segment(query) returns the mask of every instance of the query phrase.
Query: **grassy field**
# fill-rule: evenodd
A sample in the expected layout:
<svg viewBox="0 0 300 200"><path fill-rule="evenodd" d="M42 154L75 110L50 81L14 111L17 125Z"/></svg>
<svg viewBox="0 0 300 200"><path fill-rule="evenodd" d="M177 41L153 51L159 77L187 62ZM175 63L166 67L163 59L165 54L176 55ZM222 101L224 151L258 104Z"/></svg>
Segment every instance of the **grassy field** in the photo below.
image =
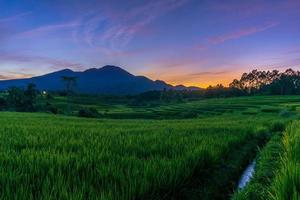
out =
<svg viewBox="0 0 300 200"><path fill-rule="evenodd" d="M197 114L189 119L178 118L157 120L158 118L142 119L99 119L88 119L48 114L38 114L4 112L0 113L0 199L136 199L229 199L235 188L240 175L245 166L255 157L258 147L262 147L275 132L282 129L285 123L299 118L298 109L300 98L295 96L288 97L250 97L222 99L214 99L159 106L153 108L147 107L137 107L116 108L112 113L122 112L134 114L147 110L151 113L158 113L159 118L163 118L168 115L176 115L192 112Z"/></svg>
<svg viewBox="0 0 300 200"><path fill-rule="evenodd" d="M267 96L245 97L210 99L206 99L195 101L189 101L178 103L170 103L156 102L148 103L142 106L136 106L132 105L127 101L123 99L118 100L117 98L107 99L103 97L93 96L89 97L79 96L72 97L72 108L75 116L80 108L88 107L97 109L105 118L122 119L174 119L197 118L205 118L209 116L213 116L231 113L236 111L244 115L251 115L255 116L264 113L269 113L285 115L286 116L290 114L298 113L300 110L300 96ZM38 103L43 104L47 102L57 107L61 113L67 110L67 101L65 97L56 96L50 100L41 99Z"/></svg>

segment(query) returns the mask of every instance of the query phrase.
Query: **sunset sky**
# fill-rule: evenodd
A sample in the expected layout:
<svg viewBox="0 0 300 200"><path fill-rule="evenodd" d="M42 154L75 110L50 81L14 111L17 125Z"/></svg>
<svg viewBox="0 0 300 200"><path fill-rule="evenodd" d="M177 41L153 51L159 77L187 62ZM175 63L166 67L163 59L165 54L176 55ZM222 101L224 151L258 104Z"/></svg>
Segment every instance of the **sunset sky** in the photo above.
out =
<svg viewBox="0 0 300 200"><path fill-rule="evenodd" d="M117 65L136 75L144 75L154 79L159 79L174 84L194 85L203 87L219 83L228 84L231 80L252 69L271 70L276 68L282 70L289 67L300 70L300 0L254 0L248 1L234 0L99 0L0 0L0 79L7 79L29 77L67 68L79 71L94 67L101 67L105 65Z"/></svg>

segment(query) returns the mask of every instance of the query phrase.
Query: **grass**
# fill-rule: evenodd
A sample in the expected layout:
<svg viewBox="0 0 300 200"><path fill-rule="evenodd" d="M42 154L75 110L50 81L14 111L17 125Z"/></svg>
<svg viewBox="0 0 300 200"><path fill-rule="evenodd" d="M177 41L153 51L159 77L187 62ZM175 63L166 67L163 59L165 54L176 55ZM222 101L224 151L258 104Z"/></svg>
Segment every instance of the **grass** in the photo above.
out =
<svg viewBox="0 0 300 200"><path fill-rule="evenodd" d="M273 132L282 131L286 122L298 118L297 103L300 97L294 96L285 97L250 97L219 99L213 99L172 104L161 104L154 106L135 107L117 102L102 104L101 99L85 97L84 101L77 99L73 106L74 110L81 107L92 106L101 111L109 109L104 119L90 119L38 113L34 114L6 112L0 112L0 199L125 199L228 199L235 187L240 174L249 161L255 157L258 147L264 145ZM65 99L61 97L55 97L51 103L65 107ZM288 115L282 113L288 110ZM273 109L271 113L269 108Z"/></svg>
<svg viewBox="0 0 300 200"><path fill-rule="evenodd" d="M205 119L181 120L95 120L40 114L12 113L0 113L0 156L0 193L2 198L7 199L103 199L175 199L178 193L185 193L189 188L190 183L196 182L203 186L202 190L208 192L208 200L213 191L227 191L229 188L221 188L229 180L237 176L221 176L218 181L223 184L213 187L212 174L216 174L221 169L227 168L228 174L237 174L246 158L233 156L232 152L243 151L245 155L250 154L263 138L264 124L272 118L265 115L257 118L257 122L250 118L242 119L235 115L209 117ZM253 147L244 149L240 147L249 146ZM205 193L199 192L198 197Z"/></svg>
<svg viewBox="0 0 300 200"><path fill-rule="evenodd" d="M291 123L285 130L284 134L274 135L271 140L259 154L257 161L257 168L254 177L246 189L239 191L233 196L233 200L296 200L300 199L300 127L300 123L298 120ZM282 128L278 125L273 126L273 129L277 130Z"/></svg>
<svg viewBox="0 0 300 200"><path fill-rule="evenodd" d="M79 109L85 107L91 107L97 109L105 118L120 119L175 119L198 118L205 118L209 116L214 116L228 113L241 112L245 115L252 115L254 117L262 113L276 115L280 114L284 117L288 115L289 117L300 112L300 110L296 110L300 107L300 96L264 96L244 97L226 98L206 99L195 101L188 101L180 103L170 103L156 102L141 106L133 106L126 100L119 99L113 98L108 100L103 97L93 96L85 97L87 96L74 96L72 106L75 116ZM55 96L53 100L40 99L39 104L43 105L47 101L58 108L61 114L65 111L67 106L65 97L61 97Z"/></svg>
<svg viewBox="0 0 300 200"><path fill-rule="evenodd" d="M294 122L289 126L285 132L283 140L284 148L284 152L282 155L282 159L280 165L280 169L272 185L271 193L272 199L277 200L296 200L300 199L300 141L300 122Z"/></svg>
<svg viewBox="0 0 300 200"><path fill-rule="evenodd" d="M280 167L280 160L283 149L282 136L280 133L273 136L263 149L260 150L256 159L256 163L255 173L251 181L248 186L244 189L235 193L232 199L235 200L266 200L271 199L269 189L270 191L271 184L276 174Z"/></svg>

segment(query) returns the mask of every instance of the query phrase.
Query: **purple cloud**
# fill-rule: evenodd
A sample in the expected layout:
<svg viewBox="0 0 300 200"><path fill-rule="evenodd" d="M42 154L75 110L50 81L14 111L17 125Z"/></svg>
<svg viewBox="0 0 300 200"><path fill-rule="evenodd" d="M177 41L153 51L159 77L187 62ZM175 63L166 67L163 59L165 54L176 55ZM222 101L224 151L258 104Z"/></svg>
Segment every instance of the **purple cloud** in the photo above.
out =
<svg viewBox="0 0 300 200"><path fill-rule="evenodd" d="M273 23L269 23L263 26L250 27L250 28L243 29L222 35L208 38L208 42L211 44L219 44L229 40L232 40L239 39L239 38L251 35L256 34L256 33L265 31L278 25L280 24L277 22L271 22Z"/></svg>
<svg viewBox="0 0 300 200"><path fill-rule="evenodd" d="M0 19L0 23L6 23L19 19L23 17L31 14L31 12L22 12L24 13L20 13L16 15L7 17L5 18Z"/></svg>
<svg viewBox="0 0 300 200"><path fill-rule="evenodd" d="M272 14L276 12L280 12L282 13L289 14L292 12L298 12L298 10L300 6L300 1L298 0L284 0L280 1L268 0L263 1L259 0L245 1L231 0L225 1L219 0L215 0L217 1L211 1L210 0L209 5L212 10L217 11L223 13L225 17L229 17L231 20L233 16L234 17L236 18L237 16L241 18L249 17L262 16L262 17L267 14Z"/></svg>
<svg viewBox="0 0 300 200"><path fill-rule="evenodd" d="M20 38L29 37L34 37L42 35L44 35L58 31L63 31L74 28L80 25L76 22L71 22L69 23L59 24L47 25L36 28L17 34L17 37L22 37Z"/></svg>
<svg viewBox="0 0 300 200"><path fill-rule="evenodd" d="M102 46L112 50L119 49L124 47L135 37L137 33L141 33L145 29L147 25L163 15L176 9L186 4L190 0L167 0L163 1L152 1L144 5L134 7L129 10L125 12L118 11L110 8L109 12L101 11L95 11L96 14L93 15L84 19L79 30L74 34L77 41L82 40L78 38L83 38L83 41L87 44L91 46Z"/></svg>
<svg viewBox="0 0 300 200"><path fill-rule="evenodd" d="M80 70L84 68L85 68L82 64L68 61L66 60L57 59L43 56L30 55L26 55L14 53L4 52L0 52L0 61L3 62L19 63L23 65L25 64L35 66L47 66L47 67L52 69L53 70L57 70L63 68L71 68L75 70Z"/></svg>
<svg viewBox="0 0 300 200"><path fill-rule="evenodd" d="M189 76L195 77L208 76L222 75L227 74L233 72L228 70L224 70L222 71L207 71L199 72L188 74L186 75Z"/></svg>
<svg viewBox="0 0 300 200"><path fill-rule="evenodd" d="M23 13L19 13L19 14L0 19L0 41L3 42L7 41L8 37L9 38L16 33L16 28L15 23L19 21L20 19L24 19L22 18L31 14L31 12L25 12Z"/></svg>

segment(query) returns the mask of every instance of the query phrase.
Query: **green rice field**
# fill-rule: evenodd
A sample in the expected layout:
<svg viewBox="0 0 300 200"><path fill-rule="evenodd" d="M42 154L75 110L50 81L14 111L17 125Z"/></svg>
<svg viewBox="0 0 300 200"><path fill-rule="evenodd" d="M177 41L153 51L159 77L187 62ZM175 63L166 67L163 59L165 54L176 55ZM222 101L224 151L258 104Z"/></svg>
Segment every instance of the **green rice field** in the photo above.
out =
<svg viewBox="0 0 300 200"><path fill-rule="evenodd" d="M277 150L278 156L277 169L267 178L273 180L261 185L274 193L264 193L271 199L298 199L299 191L299 125L296 121L300 118L300 96L289 96L285 97L250 97L202 100L168 105L159 105L155 107L131 107L127 105L120 107L114 105L104 118L98 119L91 119L39 113L24 113L0 112L0 199L100 199L107 200L122 199L126 200L141 199L230 199L236 190L237 195L236 186L242 172L251 160L257 157L261 175L267 169L267 165L259 164L259 158L263 162L270 162L267 151L273 153L273 148L266 149L271 141L283 141L283 149ZM282 131L291 121L295 122L289 126L282 137ZM101 108L100 103L93 104L100 112ZM142 118L138 117L137 113L147 113ZM118 120L116 113L124 113ZM254 180L259 179L260 175L256 175ZM245 199L252 199L245 194Z"/></svg>

